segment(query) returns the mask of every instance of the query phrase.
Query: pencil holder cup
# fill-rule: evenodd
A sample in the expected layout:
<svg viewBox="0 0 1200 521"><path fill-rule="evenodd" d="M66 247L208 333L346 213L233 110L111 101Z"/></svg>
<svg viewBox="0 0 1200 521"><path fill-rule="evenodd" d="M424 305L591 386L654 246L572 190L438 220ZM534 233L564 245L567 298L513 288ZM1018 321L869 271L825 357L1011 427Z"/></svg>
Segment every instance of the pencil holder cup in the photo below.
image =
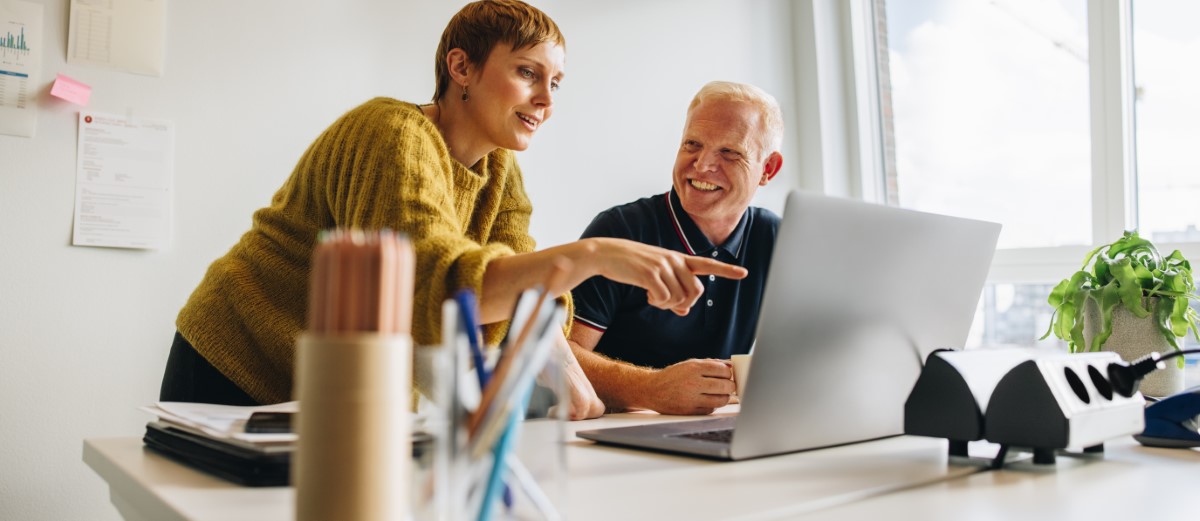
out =
<svg viewBox="0 0 1200 521"><path fill-rule="evenodd" d="M566 450L568 439L566 397L569 393L564 372L567 365L561 353L553 352L540 374L525 412L525 420L520 430L520 438L513 454L520 468L509 470L515 498L512 506L497 510L498 519L537 519L549 521L567 518L568 488ZM516 476L517 471L526 474L523 479Z"/></svg>
<svg viewBox="0 0 1200 521"><path fill-rule="evenodd" d="M296 490L296 520L402 520L409 518L409 483L411 468L411 338L406 335L384 335L368 333L342 333L330 335L312 335L305 333L297 341L296 394L301 403L297 428L299 438L292 469L292 481Z"/></svg>
<svg viewBox="0 0 1200 521"><path fill-rule="evenodd" d="M415 347L414 387L422 394L418 408L419 423L415 428L412 513L414 521L449 521L479 518L488 471L495 462L490 451L483 458L472 456L466 430L467 410L478 406L479 392L469 354L451 346ZM532 392L530 403L520 414L526 419L515 432L514 448L504 463L503 478L505 492L501 492L501 504L493 508L492 519L558 520L564 517L566 502L565 429L565 409L558 407L558 396L566 396L560 358L552 355Z"/></svg>

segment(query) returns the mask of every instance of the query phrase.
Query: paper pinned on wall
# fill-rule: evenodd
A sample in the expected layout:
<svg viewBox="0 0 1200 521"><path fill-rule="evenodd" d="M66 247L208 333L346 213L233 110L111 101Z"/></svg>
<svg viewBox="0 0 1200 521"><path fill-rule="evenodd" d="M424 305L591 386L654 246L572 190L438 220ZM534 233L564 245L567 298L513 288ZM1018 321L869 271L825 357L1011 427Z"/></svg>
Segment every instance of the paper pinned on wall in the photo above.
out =
<svg viewBox="0 0 1200 521"><path fill-rule="evenodd" d="M42 55L41 51L43 10L43 5L25 1L0 0L0 133L16 136L33 137L36 130L37 115L36 104L36 87Z"/></svg>
<svg viewBox="0 0 1200 521"><path fill-rule="evenodd" d="M165 30L165 0L71 0L71 6L68 45L68 63L161 77L163 71Z"/></svg>
<svg viewBox="0 0 1200 521"><path fill-rule="evenodd" d="M57 74L55 82L53 84L50 94L63 100L83 106L87 105L90 98L91 91L91 87L79 81L62 74Z"/></svg>
<svg viewBox="0 0 1200 521"><path fill-rule="evenodd" d="M149 249L161 249L169 243L172 217L174 130L172 122L129 118L122 116L92 112L80 112L73 245Z"/></svg>

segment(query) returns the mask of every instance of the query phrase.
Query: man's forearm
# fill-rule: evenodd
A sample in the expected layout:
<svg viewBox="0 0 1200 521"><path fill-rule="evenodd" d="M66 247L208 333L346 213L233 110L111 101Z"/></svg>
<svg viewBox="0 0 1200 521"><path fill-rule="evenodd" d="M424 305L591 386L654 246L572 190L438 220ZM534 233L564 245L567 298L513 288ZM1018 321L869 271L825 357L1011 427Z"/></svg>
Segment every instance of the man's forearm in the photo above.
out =
<svg viewBox="0 0 1200 521"><path fill-rule="evenodd" d="M580 365L609 412L619 411L634 408L653 409L653 404L648 403L646 388L656 371L606 357L591 350L582 347L571 340L570 345Z"/></svg>

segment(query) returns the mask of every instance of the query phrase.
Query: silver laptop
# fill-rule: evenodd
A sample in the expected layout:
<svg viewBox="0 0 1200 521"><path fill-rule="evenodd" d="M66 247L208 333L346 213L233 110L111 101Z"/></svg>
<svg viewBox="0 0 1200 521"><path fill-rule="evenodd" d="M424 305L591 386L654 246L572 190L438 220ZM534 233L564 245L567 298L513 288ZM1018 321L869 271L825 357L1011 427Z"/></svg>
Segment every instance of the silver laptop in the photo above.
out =
<svg viewBox="0 0 1200 521"><path fill-rule="evenodd" d="M762 306L753 358L738 416L582 431L576 435L602 443L730 460L737 460L859 442L903 433L903 406L926 356L935 349L964 346L1000 232L1000 224L939 215L794 191L787 198Z"/></svg>

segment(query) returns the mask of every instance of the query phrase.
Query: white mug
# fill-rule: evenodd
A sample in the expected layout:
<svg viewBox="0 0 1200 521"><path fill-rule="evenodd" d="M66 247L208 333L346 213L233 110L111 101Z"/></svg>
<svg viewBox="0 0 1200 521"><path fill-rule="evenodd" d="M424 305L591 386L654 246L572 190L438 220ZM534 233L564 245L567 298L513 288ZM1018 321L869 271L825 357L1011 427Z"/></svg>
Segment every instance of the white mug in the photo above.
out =
<svg viewBox="0 0 1200 521"><path fill-rule="evenodd" d="M737 394L740 398L744 397L744 392L751 362L751 354L736 354L731 357L733 368Z"/></svg>

